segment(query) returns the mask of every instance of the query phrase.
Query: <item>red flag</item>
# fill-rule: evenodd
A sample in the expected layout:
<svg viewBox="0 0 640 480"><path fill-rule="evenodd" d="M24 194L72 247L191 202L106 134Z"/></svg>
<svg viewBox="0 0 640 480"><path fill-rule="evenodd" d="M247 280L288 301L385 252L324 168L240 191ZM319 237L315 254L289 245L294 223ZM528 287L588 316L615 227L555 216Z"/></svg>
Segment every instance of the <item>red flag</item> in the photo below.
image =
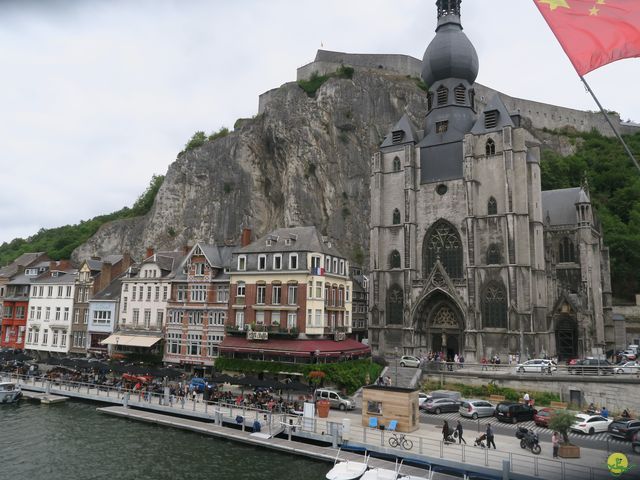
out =
<svg viewBox="0 0 640 480"><path fill-rule="evenodd" d="M609 63L622 59L640 56L640 0L534 0L538 8L558 40L580 76Z"/></svg>

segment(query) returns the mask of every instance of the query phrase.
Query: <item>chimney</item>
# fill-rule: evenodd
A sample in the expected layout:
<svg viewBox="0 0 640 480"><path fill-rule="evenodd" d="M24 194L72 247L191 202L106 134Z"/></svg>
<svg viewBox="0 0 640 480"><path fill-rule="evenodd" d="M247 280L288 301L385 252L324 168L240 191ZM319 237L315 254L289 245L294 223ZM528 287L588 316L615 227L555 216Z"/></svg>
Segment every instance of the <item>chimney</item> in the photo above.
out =
<svg viewBox="0 0 640 480"><path fill-rule="evenodd" d="M241 238L241 247L245 247L251 243L251 235L252 231L248 228L244 228L242 231Z"/></svg>
<svg viewBox="0 0 640 480"><path fill-rule="evenodd" d="M58 265L56 261L49 261L49 271L57 270L58 268L57 264Z"/></svg>
<svg viewBox="0 0 640 480"><path fill-rule="evenodd" d="M145 259L153 256L154 254L154 249L151 247L147 247L146 252Z"/></svg>
<svg viewBox="0 0 640 480"><path fill-rule="evenodd" d="M102 290L111 283L113 277L112 273L113 269L113 265L109 262L103 262L101 272L99 275L99 281L98 289L93 293L96 293Z"/></svg>

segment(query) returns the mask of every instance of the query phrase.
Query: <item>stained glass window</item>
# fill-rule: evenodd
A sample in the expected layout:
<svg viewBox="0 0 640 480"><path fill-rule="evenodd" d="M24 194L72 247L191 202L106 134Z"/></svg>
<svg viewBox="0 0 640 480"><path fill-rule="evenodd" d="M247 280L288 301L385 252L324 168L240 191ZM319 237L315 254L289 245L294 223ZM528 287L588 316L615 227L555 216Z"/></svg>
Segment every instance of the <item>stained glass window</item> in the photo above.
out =
<svg viewBox="0 0 640 480"><path fill-rule="evenodd" d="M448 275L452 278L462 278L463 274L463 268L462 245L460 237L456 229L447 221L441 220L432 226L423 245L423 256L425 268L425 278L430 273L438 259L439 259Z"/></svg>
<svg viewBox="0 0 640 480"><path fill-rule="evenodd" d="M399 285L395 284L390 287L387 293L387 324L403 324L403 290Z"/></svg>
<svg viewBox="0 0 640 480"><path fill-rule="evenodd" d="M506 291L503 284L496 282L491 282L485 287L482 299L482 309L483 323L485 327L494 328L507 328L507 298Z"/></svg>

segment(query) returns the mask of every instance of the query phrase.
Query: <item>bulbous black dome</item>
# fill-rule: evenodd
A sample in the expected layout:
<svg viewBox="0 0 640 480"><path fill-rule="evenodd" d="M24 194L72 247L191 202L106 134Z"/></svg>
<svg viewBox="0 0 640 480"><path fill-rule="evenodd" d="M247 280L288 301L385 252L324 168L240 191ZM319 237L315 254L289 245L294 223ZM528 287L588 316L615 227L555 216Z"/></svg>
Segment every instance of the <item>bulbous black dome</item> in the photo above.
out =
<svg viewBox="0 0 640 480"><path fill-rule="evenodd" d="M463 32L458 15L449 14L439 19L439 24L436 35L427 48L423 57L422 80L430 87L438 81L450 78L464 79L473 84L478 75L479 63L477 52L467 36Z"/></svg>

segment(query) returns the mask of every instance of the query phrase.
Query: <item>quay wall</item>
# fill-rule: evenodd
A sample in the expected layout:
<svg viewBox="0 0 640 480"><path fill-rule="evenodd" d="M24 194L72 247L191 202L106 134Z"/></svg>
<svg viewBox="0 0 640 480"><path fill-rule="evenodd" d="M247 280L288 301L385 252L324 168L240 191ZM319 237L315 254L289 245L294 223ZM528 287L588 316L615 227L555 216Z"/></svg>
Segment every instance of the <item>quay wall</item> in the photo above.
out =
<svg viewBox="0 0 640 480"><path fill-rule="evenodd" d="M606 406L610 412L620 412L627 408L636 415L640 415L640 379L634 378L624 378L620 376L610 377L581 377L567 376L559 377L529 374L517 375L493 375L475 372L470 374L446 372L445 375L433 373L423 374L422 381L442 381L453 383L462 383L477 386L485 385L491 382L498 386L512 388L521 392L533 391L557 393L563 402L576 403L585 406L592 402L599 407Z"/></svg>

